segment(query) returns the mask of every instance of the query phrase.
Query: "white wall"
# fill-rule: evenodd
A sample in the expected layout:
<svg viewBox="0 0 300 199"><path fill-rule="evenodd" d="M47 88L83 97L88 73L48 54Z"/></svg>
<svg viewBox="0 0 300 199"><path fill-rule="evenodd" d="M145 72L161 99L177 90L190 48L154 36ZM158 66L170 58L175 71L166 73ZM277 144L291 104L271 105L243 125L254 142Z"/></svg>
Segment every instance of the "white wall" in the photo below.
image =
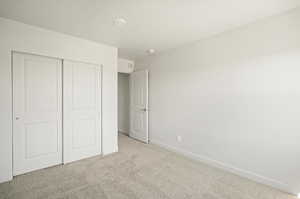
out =
<svg viewBox="0 0 300 199"><path fill-rule="evenodd" d="M283 15L272 17L256 23L241 27L232 31L223 33L180 48L168 51L163 54L137 61L136 69L149 68L150 106L150 140L208 163L292 193L300 192L300 95L300 9L296 9ZM182 135L182 142L177 142L176 135Z"/></svg>
<svg viewBox="0 0 300 199"><path fill-rule="evenodd" d="M0 18L0 94L1 92L0 103L0 182L6 181L12 179L12 104L11 51L18 51L53 57L99 64L103 64L103 107L102 111L103 116L102 121L103 135L103 155L118 151L117 144L117 48L99 44L81 39L58 33L23 24L13 21Z"/></svg>
<svg viewBox="0 0 300 199"><path fill-rule="evenodd" d="M133 72L134 68L134 61L126 59L120 58L118 60L118 72L123 73L129 73Z"/></svg>
<svg viewBox="0 0 300 199"><path fill-rule="evenodd" d="M130 102L129 83L129 74L122 73L118 73L118 130L123 133L127 134L129 133L129 129L130 119L129 121L130 113Z"/></svg>

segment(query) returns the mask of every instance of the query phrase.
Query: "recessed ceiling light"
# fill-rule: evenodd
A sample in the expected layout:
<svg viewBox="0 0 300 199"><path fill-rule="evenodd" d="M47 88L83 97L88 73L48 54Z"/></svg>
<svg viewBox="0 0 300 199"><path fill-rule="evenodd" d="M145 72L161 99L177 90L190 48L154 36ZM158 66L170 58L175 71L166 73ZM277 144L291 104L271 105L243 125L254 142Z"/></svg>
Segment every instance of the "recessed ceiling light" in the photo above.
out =
<svg viewBox="0 0 300 199"><path fill-rule="evenodd" d="M153 49L148 49L147 52L149 54L154 54L155 52L155 50Z"/></svg>
<svg viewBox="0 0 300 199"><path fill-rule="evenodd" d="M127 21L123 18L117 18L114 20L114 24L119 27L123 26L127 24Z"/></svg>

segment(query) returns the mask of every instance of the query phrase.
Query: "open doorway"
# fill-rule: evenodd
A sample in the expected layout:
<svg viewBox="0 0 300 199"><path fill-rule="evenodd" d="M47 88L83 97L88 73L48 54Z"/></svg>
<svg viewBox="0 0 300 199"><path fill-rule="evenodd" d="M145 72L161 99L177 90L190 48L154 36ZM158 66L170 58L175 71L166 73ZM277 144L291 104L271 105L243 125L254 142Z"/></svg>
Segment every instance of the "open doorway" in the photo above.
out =
<svg viewBox="0 0 300 199"><path fill-rule="evenodd" d="M135 72L132 66L134 64L127 60L122 59L121 62L119 59L118 72L118 127L119 135L125 135L143 142L148 143L149 139L148 132L148 76L148 71L140 70Z"/></svg>

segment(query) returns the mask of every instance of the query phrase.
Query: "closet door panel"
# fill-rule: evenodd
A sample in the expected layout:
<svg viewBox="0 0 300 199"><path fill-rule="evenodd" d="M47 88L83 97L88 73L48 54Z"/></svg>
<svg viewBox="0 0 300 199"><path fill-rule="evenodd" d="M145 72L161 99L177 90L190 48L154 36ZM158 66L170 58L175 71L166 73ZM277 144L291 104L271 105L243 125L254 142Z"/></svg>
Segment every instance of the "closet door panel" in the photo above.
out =
<svg viewBox="0 0 300 199"><path fill-rule="evenodd" d="M57 165L62 163L62 61L58 59L19 53L13 53L13 111L14 115L13 126L13 174L18 175L35 170Z"/></svg>
<svg viewBox="0 0 300 199"><path fill-rule="evenodd" d="M94 156L101 154L101 66L85 63L70 61L64 61L63 64L64 68L63 73L63 77L64 85L63 89L64 109L63 113L64 127L64 163L66 163Z"/></svg>

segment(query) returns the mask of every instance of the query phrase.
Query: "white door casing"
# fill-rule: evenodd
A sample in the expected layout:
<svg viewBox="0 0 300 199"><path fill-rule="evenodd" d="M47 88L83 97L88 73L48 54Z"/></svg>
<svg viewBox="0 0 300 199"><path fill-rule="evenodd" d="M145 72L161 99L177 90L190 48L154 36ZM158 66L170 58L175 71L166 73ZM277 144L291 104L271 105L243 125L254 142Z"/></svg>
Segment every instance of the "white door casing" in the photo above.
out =
<svg viewBox="0 0 300 199"><path fill-rule="evenodd" d="M147 69L142 71L137 71L130 74L130 134L129 132L130 137L137 139L143 142L148 143L149 139L148 132L148 73Z"/></svg>
<svg viewBox="0 0 300 199"><path fill-rule="evenodd" d="M63 60L63 81L64 85L63 90L63 119L64 123L63 127L64 135L64 163L66 163L102 154L101 153L101 66L86 63Z"/></svg>
<svg viewBox="0 0 300 199"><path fill-rule="evenodd" d="M44 168L62 163L62 61L58 59L19 53L13 53L13 174L14 176L35 170Z"/></svg>

